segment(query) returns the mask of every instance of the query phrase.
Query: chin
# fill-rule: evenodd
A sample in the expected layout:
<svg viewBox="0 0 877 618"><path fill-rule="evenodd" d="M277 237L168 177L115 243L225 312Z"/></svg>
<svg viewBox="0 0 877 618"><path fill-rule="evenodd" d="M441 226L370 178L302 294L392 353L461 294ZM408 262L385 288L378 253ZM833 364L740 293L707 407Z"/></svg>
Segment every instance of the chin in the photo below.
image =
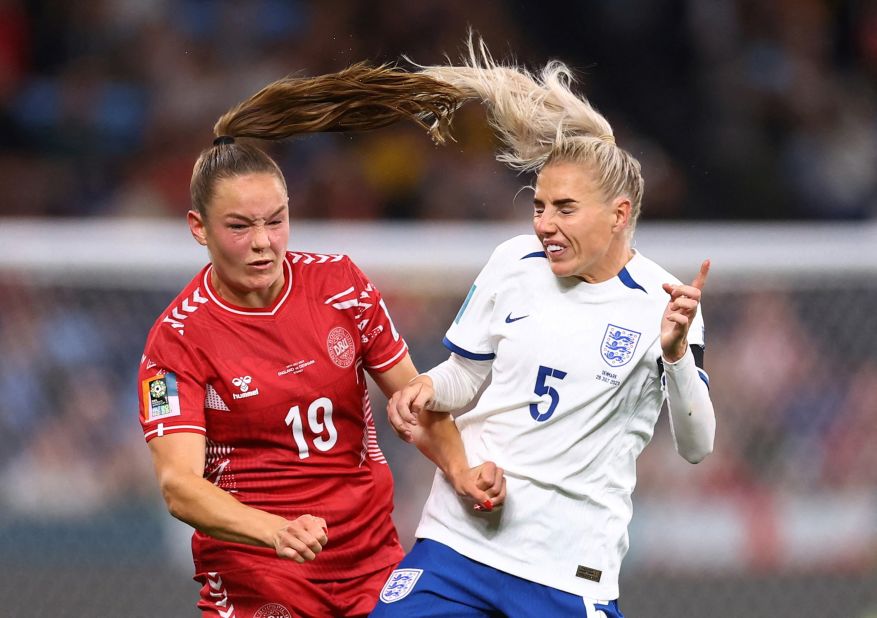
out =
<svg viewBox="0 0 877 618"><path fill-rule="evenodd" d="M568 277L575 276L574 269L570 265L566 265L562 263L557 263L551 262L550 265L553 274L558 277Z"/></svg>

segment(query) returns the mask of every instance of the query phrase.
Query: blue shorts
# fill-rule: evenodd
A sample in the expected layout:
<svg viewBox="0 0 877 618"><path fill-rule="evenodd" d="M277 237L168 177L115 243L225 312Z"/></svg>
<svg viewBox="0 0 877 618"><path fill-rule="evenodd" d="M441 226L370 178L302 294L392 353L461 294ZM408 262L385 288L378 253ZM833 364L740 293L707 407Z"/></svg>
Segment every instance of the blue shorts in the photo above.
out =
<svg viewBox="0 0 877 618"><path fill-rule="evenodd" d="M413 618L473 618L477 617L542 618L549 616L592 618L624 618L618 607L617 600L605 604L597 603L576 595L517 577L467 558L441 543L427 539L420 539L393 572L381 591L380 600L370 616L374 618L394 617Z"/></svg>

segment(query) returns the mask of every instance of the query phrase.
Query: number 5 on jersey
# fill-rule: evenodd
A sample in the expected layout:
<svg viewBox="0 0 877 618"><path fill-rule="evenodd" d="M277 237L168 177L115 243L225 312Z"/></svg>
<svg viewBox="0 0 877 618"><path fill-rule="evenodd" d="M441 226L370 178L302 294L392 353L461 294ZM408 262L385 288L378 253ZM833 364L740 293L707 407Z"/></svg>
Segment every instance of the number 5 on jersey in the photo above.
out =
<svg viewBox="0 0 877 618"><path fill-rule="evenodd" d="M559 402L559 394L556 389L546 384L546 380L550 378L554 378L558 380L562 380L566 377L567 373L563 371L544 366L540 366L538 372L534 389L535 394L541 397L546 394L550 396L550 402L547 410L543 412L539 411L538 404L532 402L529 407L531 417L538 422L543 422L549 419L553 414Z"/></svg>
<svg viewBox="0 0 877 618"><path fill-rule="evenodd" d="M321 397L310 404L307 411L307 424L310 431L314 436L311 441L316 449L323 452L330 450L337 442L337 432L332 419L333 407L332 402L329 398ZM289 410L284 421L291 429L294 440L298 448L300 459L307 459L310 455L308 441L305 435L303 419L298 405L294 405Z"/></svg>

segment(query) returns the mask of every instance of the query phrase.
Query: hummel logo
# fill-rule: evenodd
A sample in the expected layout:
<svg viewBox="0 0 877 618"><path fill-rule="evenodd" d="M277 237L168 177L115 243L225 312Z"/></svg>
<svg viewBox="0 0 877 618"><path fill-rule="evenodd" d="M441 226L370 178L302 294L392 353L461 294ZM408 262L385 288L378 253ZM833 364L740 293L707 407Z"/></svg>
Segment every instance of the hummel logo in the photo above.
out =
<svg viewBox="0 0 877 618"><path fill-rule="evenodd" d="M506 323L512 323L519 320L526 318L529 314L513 318L511 313L509 313L505 320Z"/></svg>

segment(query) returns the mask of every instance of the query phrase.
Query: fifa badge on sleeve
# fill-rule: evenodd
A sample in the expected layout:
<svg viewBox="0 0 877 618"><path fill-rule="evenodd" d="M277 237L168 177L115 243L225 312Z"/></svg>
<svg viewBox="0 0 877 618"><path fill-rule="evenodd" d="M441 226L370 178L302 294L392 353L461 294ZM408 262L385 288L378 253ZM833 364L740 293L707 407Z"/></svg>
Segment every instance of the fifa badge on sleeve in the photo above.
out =
<svg viewBox="0 0 877 618"><path fill-rule="evenodd" d="M142 388L143 408L146 422L149 422L179 415L180 409L176 378L174 373L163 373L142 381Z"/></svg>

